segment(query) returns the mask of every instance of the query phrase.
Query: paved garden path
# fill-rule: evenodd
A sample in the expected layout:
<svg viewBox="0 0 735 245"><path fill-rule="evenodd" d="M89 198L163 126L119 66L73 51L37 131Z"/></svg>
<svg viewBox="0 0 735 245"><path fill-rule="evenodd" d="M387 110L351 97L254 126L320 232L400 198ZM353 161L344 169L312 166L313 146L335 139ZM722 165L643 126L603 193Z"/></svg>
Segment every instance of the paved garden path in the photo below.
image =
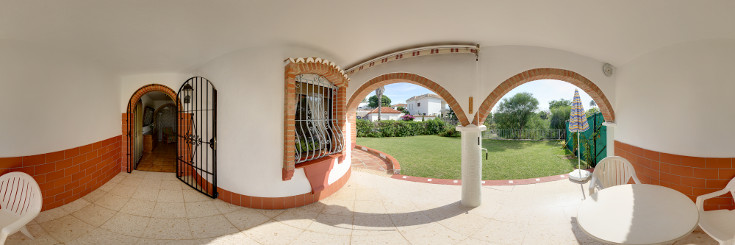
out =
<svg viewBox="0 0 735 245"><path fill-rule="evenodd" d="M388 170L389 168L384 160L374 155L362 150L356 149L352 149L352 166L353 170L367 172L384 176L391 176Z"/></svg>

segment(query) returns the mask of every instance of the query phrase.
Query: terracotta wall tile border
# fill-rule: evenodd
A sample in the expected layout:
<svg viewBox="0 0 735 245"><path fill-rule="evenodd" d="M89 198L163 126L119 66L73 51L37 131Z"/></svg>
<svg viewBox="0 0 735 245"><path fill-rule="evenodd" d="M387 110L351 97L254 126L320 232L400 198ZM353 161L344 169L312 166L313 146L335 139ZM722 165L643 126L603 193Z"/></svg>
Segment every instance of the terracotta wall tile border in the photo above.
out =
<svg viewBox="0 0 735 245"><path fill-rule="evenodd" d="M49 210L74 201L86 195L100 187L120 172L121 136L115 136L107 139L74 148L36 155L0 158L0 174L17 171L24 172L32 176L38 182L43 198L43 210Z"/></svg>
<svg viewBox="0 0 735 245"><path fill-rule="evenodd" d="M630 161L636 171L637 176L643 183L659 185L674 189L688 196L694 202L697 196L723 189L726 185L735 175L735 158L717 158L695 157L659 152L646 149L618 141L615 141L616 154ZM732 196L728 194L706 201L704 205L705 210L724 209L731 209L735 208Z"/></svg>
<svg viewBox="0 0 735 245"><path fill-rule="evenodd" d="M231 204L249 208L264 209L285 209L303 206L317 202L332 195L342 188L347 182L351 174L351 167L340 179L325 187L325 189L321 191L305 193L300 195L281 197L258 197L245 195L229 191L220 187L217 188L219 194L218 199Z"/></svg>

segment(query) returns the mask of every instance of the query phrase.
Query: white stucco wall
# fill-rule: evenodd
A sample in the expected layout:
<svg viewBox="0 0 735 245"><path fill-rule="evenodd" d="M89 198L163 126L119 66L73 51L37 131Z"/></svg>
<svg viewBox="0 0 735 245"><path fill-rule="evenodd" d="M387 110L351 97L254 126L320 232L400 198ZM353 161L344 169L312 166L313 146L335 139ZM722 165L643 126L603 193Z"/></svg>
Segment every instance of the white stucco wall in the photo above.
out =
<svg viewBox="0 0 735 245"><path fill-rule="evenodd" d="M400 118L403 114L398 114L389 113L385 114L381 114L380 117L381 120L399 120ZM367 115L368 116L368 120L373 121L377 121L378 117L378 114L376 113L372 113Z"/></svg>
<svg viewBox="0 0 735 245"><path fill-rule="evenodd" d="M212 81L218 90L218 186L233 192L251 196L272 197L291 196L311 192L311 188L302 168L297 168L292 179L287 181L282 181L283 148L283 135L284 71L284 60L289 57L321 57L329 59L328 55L303 48L275 45L238 51L213 60L200 68L196 73ZM347 149L345 163L335 164L329 176L329 183L336 181L346 173L350 165L350 155ZM348 147L349 142L345 142Z"/></svg>
<svg viewBox="0 0 735 245"><path fill-rule="evenodd" d="M119 92L119 113L126 113L126 108L130 99L135 92L142 87L151 84L159 84L164 85L170 88L175 92L178 92L180 86L189 78L193 76L192 73L170 73L157 73L135 74L122 75L118 80ZM157 110L157 107L153 108Z"/></svg>
<svg viewBox="0 0 735 245"><path fill-rule="evenodd" d="M654 151L691 156L708 157L735 157L735 95L735 78L730 74L735 64L735 40L708 40L680 44L660 49L643 55L622 66L619 70L617 89L618 97L616 107L618 126L615 130L615 139L619 141Z"/></svg>
<svg viewBox="0 0 735 245"><path fill-rule="evenodd" d="M409 112L413 115L441 115L441 108L443 104L441 99L428 97L417 99L408 101Z"/></svg>
<svg viewBox="0 0 735 245"><path fill-rule="evenodd" d="M85 145L109 138L120 134L120 114L116 113L117 99L119 92L115 77L107 69L92 61L80 56L75 53L35 46L29 44L3 40L0 45L0 106L0 157L20 156L47 153Z"/></svg>

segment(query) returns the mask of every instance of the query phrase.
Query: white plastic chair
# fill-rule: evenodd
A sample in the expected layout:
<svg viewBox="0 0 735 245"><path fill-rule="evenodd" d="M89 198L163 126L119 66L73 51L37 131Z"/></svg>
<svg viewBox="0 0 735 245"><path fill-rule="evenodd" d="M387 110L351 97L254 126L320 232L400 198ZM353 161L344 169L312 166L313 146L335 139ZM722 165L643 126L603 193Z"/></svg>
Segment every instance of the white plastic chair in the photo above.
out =
<svg viewBox="0 0 735 245"><path fill-rule="evenodd" d="M32 176L22 172L12 172L0 176L0 227L3 227L0 231L0 244L4 244L8 236L20 231L25 235L34 240L34 238L27 229L26 226L30 221L37 217L41 210L42 204L42 198L40 189L37 183Z"/></svg>
<svg viewBox="0 0 735 245"><path fill-rule="evenodd" d="M704 211L704 201L712 198L726 194L729 192L735 196L735 179L732 179L726 186L724 189L696 197L696 205L700 214L699 225L705 232L721 244L735 244L735 211L727 210L722 210Z"/></svg>
<svg viewBox="0 0 735 245"><path fill-rule="evenodd" d="M639 184L641 183L637 176L633 167L629 161L619 156L611 156L605 158L597 164L593 172L591 181L590 182L589 191L590 195L594 193L596 188L602 189L613 186L627 184L632 177L634 183Z"/></svg>

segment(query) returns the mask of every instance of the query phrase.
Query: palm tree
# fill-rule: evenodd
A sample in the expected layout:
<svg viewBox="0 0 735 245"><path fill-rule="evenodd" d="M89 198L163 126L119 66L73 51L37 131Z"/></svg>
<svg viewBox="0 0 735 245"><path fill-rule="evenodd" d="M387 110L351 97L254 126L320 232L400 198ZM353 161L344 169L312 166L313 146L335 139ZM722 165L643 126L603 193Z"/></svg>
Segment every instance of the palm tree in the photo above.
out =
<svg viewBox="0 0 735 245"><path fill-rule="evenodd" d="M378 121L380 121L382 116L382 98L385 88L383 85L375 90L376 91L376 95L378 99Z"/></svg>

